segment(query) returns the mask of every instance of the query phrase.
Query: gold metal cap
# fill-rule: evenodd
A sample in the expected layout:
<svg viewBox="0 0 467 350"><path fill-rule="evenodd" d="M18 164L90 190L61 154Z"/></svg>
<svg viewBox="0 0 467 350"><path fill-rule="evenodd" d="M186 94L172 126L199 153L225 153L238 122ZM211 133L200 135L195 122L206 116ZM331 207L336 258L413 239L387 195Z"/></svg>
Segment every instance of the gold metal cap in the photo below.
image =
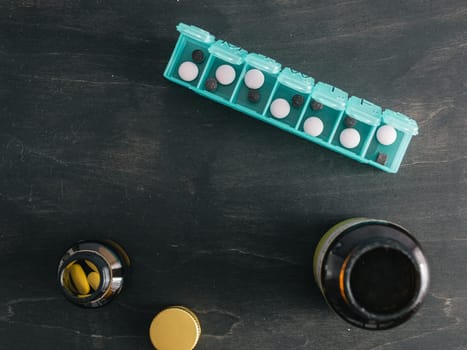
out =
<svg viewBox="0 0 467 350"><path fill-rule="evenodd" d="M150 325L149 333L152 344L158 350L192 350L196 345L201 334L201 329L199 321L195 314L190 310L181 306L175 306L166 309L157 314Z"/></svg>

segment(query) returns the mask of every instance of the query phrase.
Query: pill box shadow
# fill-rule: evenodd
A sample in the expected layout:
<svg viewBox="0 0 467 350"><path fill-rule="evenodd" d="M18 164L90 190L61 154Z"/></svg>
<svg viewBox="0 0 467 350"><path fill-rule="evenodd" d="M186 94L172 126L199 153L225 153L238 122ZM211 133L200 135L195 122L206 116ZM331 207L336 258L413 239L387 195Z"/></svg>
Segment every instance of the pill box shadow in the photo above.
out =
<svg viewBox="0 0 467 350"><path fill-rule="evenodd" d="M305 178L311 178L320 175L324 176L344 174L345 176L362 175L375 176L379 174L386 175L383 171L344 156L305 139L285 132L276 127L250 117L245 118L245 114L201 96L186 88L167 81L163 84L168 86L161 92L166 108L177 105L177 109L170 109L170 127L174 128L183 122L183 129L179 129L179 133L189 141L196 138L197 133L192 132L199 129L201 133L206 132L203 125L208 123L212 132L223 136L228 140L232 140L232 134L244 135L247 133L251 133L251 147L256 147L258 151L277 155L277 159L284 163L283 170L293 165L293 169L299 169L304 166L313 170L311 173L304 174ZM217 138L210 138L208 142L220 144ZM229 145L223 138L222 145ZM168 138L165 142L173 142Z"/></svg>
<svg viewBox="0 0 467 350"><path fill-rule="evenodd" d="M194 113L202 115L212 115L221 116L228 113L232 110L211 100L199 95L187 88L173 83L163 77L161 72L160 80L162 79L161 85L165 88L160 93L162 99L164 104L170 111L171 116L178 118L173 123L187 122L188 123L199 124L201 121L197 114L196 118L192 118Z"/></svg>

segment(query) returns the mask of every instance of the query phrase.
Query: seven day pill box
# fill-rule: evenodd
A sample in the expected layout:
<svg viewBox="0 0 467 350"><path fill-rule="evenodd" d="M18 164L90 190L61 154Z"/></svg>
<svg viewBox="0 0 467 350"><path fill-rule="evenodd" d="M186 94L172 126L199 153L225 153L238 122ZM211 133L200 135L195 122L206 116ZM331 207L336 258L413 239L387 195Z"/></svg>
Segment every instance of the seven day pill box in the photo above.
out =
<svg viewBox="0 0 467 350"><path fill-rule="evenodd" d="M418 134L418 127L416 121L400 113L387 109L383 111L381 107L364 99L354 96L349 97L347 92L324 82L316 82L313 78L290 68L284 68L275 60L257 53L249 53L245 50L222 40L216 40L212 34L198 27L181 23L176 27L180 34L174 50L164 73L166 78L203 96L286 131L353 159L391 173L397 173L412 137Z"/></svg>

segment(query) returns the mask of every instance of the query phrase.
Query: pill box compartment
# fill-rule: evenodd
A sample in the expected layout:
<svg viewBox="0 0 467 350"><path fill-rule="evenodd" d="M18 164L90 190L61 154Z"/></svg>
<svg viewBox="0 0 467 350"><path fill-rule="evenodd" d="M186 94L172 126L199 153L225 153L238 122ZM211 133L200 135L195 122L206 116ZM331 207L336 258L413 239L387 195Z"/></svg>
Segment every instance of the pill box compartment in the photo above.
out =
<svg viewBox="0 0 467 350"><path fill-rule="evenodd" d="M262 114L267 104L274 86L277 76L263 72L264 76L264 83L260 89L256 90L260 95L259 101L255 102L250 102L249 98L249 94L250 90L244 83L243 78L239 83L238 89L234 98L234 102L244 107L246 107L258 113L258 114ZM245 71L247 71L254 68L250 66L245 67Z"/></svg>
<svg viewBox="0 0 467 350"><path fill-rule="evenodd" d="M318 82L314 87L311 94L311 98L306 107L305 112L298 126L299 130L304 132L306 136L312 138L314 137L305 133L304 128L304 124L309 117L317 117L323 122L323 132L316 137L330 144L334 136L342 118L348 98L348 94L346 92L326 83ZM314 102L321 105L319 109L313 110L312 106Z"/></svg>
<svg viewBox="0 0 467 350"><path fill-rule="evenodd" d="M172 76L187 84L194 86L196 86L198 83L206 66L207 58L209 57L209 53L206 47L201 46L200 44L190 39L185 39L183 47L177 60L173 70L171 73ZM181 78L178 73L178 69L182 63L186 62L186 61L195 63L198 67L198 75L194 80L190 81L186 81ZM202 63L197 63L193 62L192 55L194 50L199 50L203 51L204 59Z"/></svg>
<svg viewBox="0 0 467 350"><path fill-rule="evenodd" d="M232 99L234 91L242 74L244 66L244 60L247 54L246 51L234 45L224 41L218 40L209 47L210 58L209 59L205 74L203 76L199 88L204 91L227 100L229 101ZM234 80L230 83L225 85L216 79L216 71L221 65L226 65L232 68L235 72ZM208 91L205 86L207 79L213 79L217 81L217 88L213 91Z"/></svg>
<svg viewBox="0 0 467 350"><path fill-rule="evenodd" d="M316 137L326 142L329 142L334 130L336 129L337 123L340 119L343 112L329 107L323 104L322 109L318 110L311 110L311 104L305 107L306 108L304 116L301 121L299 126L299 130L305 133L306 137L313 137L313 136L306 134L304 130L304 125L307 119L311 117L317 117L322 121L323 125L323 130L321 134Z"/></svg>
<svg viewBox="0 0 467 350"><path fill-rule="evenodd" d="M181 33L168 65L164 74L167 78L176 80L179 84L186 86L196 86L199 82L207 63L209 55L208 47L214 42L214 36L203 30L194 26L185 25L181 23L177 26L177 30ZM198 73L196 78L191 81L185 81L180 77L178 72L180 65L185 62L193 62L198 68ZM201 63L197 63L193 61L192 55L195 50L199 50L203 53L204 59Z"/></svg>
<svg viewBox="0 0 467 350"><path fill-rule="evenodd" d="M402 159L413 136L418 134L418 127L415 121L400 113L386 109L382 114L382 123L376 129L376 130L385 125L389 125L393 127L397 134L396 140L390 145L384 145L379 142L376 137L376 131L370 143L367 151L365 157L366 158L377 167L386 167L392 172L397 172ZM383 158L386 158L384 164L380 163Z"/></svg>
<svg viewBox="0 0 467 350"><path fill-rule="evenodd" d="M362 156L366 153L368 146L373 136L377 126L381 120L381 108L378 106L368 101L355 96L353 96L348 99L345 112L337 128L332 140L332 144L339 147L342 149L356 154ZM348 128L352 128L358 131L360 138L358 146L351 148L347 148L342 145L340 141L340 136L343 130ZM353 123L347 124L346 119L347 117L352 118Z"/></svg>
<svg viewBox="0 0 467 350"><path fill-rule="evenodd" d="M299 118L306 107L306 103L308 96L304 94L290 88L279 83L276 87L275 91L272 97L269 105L266 111L266 116L274 120L279 121L288 125L293 128L297 125ZM271 114L270 106L272 102L279 98L285 100L289 103L290 107L290 111L288 115L284 118L280 119L275 117ZM292 100L295 95L299 95L303 97L303 104L298 108L293 106Z"/></svg>
<svg viewBox="0 0 467 350"><path fill-rule="evenodd" d="M375 162L383 166L390 168L393 167L394 155L396 155L401 143L402 139L404 138L404 134L396 129L397 135L396 141L390 145L384 145L378 142L375 134L372 139L365 157L370 160ZM386 158L384 162L378 162L378 155L385 155Z"/></svg>
<svg viewBox="0 0 467 350"><path fill-rule="evenodd" d="M255 53L250 53L245 58L245 66L235 91L233 102L240 106L245 107L257 113L257 115L262 115L267 106L281 68L280 64L271 58ZM250 90L247 86L244 81L245 74L252 69L256 69L262 72L264 76L264 83L260 88L256 90L260 95L259 101L255 102L251 102L248 98Z"/></svg>
<svg viewBox="0 0 467 350"><path fill-rule="evenodd" d="M333 145L343 148L343 149L357 154L361 154L364 146L365 141L370 133L372 127L360 121L356 120L355 124L352 128L358 131L360 136L360 140L358 146L351 148L347 148L342 145L340 141L340 136L343 130L348 128L345 123L345 118L351 116L344 115L339 124L334 135L332 142ZM353 118L355 117L350 117Z"/></svg>
<svg viewBox="0 0 467 350"><path fill-rule="evenodd" d="M308 106L311 98L311 92L314 86L314 79L288 67L283 69L279 75L270 100L271 103L277 99L284 99L289 103L290 111L286 117L282 119L274 117L271 112L270 107L266 110L266 116L273 119L284 123L295 129L306 112ZM297 104L298 101L302 104Z"/></svg>
<svg viewBox="0 0 467 350"><path fill-rule="evenodd" d="M224 61L216 57L213 57L205 75L202 82L201 81L200 89L206 90L205 83L207 79L216 79L216 71L220 66L224 65L228 65L235 70L235 78L233 82L228 85L223 85L218 82L216 90L210 93L228 100L232 97L232 95L235 87L243 69L243 65L234 65Z"/></svg>

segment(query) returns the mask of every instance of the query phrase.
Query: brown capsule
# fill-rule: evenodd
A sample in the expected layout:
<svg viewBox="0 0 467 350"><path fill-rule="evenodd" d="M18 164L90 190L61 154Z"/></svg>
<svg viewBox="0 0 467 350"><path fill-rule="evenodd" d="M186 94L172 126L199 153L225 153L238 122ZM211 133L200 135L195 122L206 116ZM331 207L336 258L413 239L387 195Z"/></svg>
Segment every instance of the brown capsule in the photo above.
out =
<svg viewBox="0 0 467 350"><path fill-rule="evenodd" d="M192 58L193 62L197 63L198 64L202 63L204 60L204 54L202 50L197 49L192 52Z"/></svg>
<svg viewBox="0 0 467 350"><path fill-rule="evenodd" d="M248 101L252 102L250 103L256 103L260 101L261 95L259 91L250 89L248 93Z"/></svg>
<svg viewBox="0 0 467 350"><path fill-rule="evenodd" d="M349 128L354 127L357 123L356 119L355 119L351 117L347 116L348 117L345 117L344 121L344 125Z"/></svg>
<svg viewBox="0 0 467 350"><path fill-rule="evenodd" d="M314 111L318 111L322 109L323 109L323 105L320 103L316 101L313 101L311 105L311 109Z"/></svg>
<svg viewBox="0 0 467 350"><path fill-rule="evenodd" d="M378 153L376 160L376 162L382 165L385 165L387 160L387 155L384 153Z"/></svg>
<svg viewBox="0 0 467 350"><path fill-rule="evenodd" d="M210 78L206 80L205 85L205 89L208 91L212 92L216 90L218 86L217 80L214 78Z"/></svg>
<svg viewBox="0 0 467 350"><path fill-rule="evenodd" d="M292 106L296 108L298 108L302 106L304 102L304 99L302 95L297 94L292 97Z"/></svg>

